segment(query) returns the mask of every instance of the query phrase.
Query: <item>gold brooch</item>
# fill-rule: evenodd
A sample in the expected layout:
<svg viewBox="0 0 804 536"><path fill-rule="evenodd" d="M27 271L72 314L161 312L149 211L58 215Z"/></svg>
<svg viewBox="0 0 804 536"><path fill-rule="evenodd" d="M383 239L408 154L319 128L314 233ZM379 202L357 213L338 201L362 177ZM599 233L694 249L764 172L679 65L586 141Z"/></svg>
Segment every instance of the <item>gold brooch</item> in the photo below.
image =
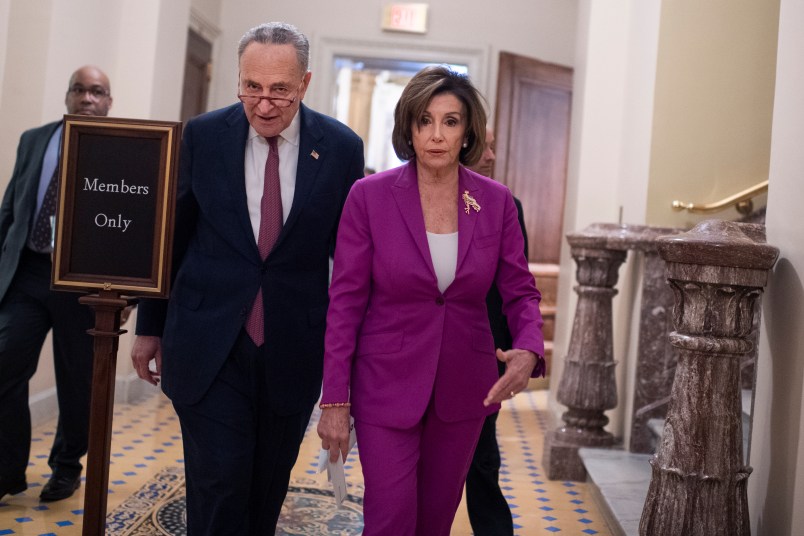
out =
<svg viewBox="0 0 804 536"><path fill-rule="evenodd" d="M468 190L465 190L462 196L462 200L464 201L465 205L465 210L466 214L470 214L470 208L474 209L476 213L479 212L481 208L475 199L470 195L469 196Z"/></svg>

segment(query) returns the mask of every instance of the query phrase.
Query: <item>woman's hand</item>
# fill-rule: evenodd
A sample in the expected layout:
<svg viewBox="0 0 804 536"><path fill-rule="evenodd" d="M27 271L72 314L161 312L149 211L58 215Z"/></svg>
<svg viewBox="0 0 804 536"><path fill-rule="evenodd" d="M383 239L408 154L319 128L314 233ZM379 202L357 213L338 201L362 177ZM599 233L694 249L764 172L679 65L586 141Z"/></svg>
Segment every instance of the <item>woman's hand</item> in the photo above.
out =
<svg viewBox="0 0 804 536"><path fill-rule="evenodd" d="M349 423L350 412L348 407L323 408L317 429L318 434L322 441L322 448L330 451L330 461L334 463L338 458L338 452L341 451L343 460L345 463L349 450L350 430Z"/></svg>
<svg viewBox="0 0 804 536"><path fill-rule="evenodd" d="M505 352L497 348L496 355L498 359L506 364L506 372L491 388L484 401L485 407L506 399L510 399L526 387L538 360L536 354L528 350L512 349Z"/></svg>

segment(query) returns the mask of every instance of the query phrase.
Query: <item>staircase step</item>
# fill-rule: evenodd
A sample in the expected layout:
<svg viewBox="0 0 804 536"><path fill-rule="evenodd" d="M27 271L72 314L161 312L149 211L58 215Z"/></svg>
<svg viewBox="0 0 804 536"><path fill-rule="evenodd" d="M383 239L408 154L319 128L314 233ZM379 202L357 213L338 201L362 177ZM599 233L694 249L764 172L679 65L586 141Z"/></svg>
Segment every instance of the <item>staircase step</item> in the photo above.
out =
<svg viewBox="0 0 804 536"><path fill-rule="evenodd" d="M651 478L651 469L649 462L653 455L647 454L636 454L617 449L580 448L579 454L588 473L588 480L592 485L593 496L606 517L613 534L619 536L638 536L638 527Z"/></svg>

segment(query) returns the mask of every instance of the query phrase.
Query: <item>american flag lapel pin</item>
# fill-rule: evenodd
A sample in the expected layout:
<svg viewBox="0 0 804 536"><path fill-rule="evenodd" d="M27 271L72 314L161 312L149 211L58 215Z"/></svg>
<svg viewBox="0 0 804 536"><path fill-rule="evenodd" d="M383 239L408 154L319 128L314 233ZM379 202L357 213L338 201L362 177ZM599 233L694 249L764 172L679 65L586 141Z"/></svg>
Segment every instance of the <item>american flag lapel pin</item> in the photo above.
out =
<svg viewBox="0 0 804 536"><path fill-rule="evenodd" d="M319 157L319 153L316 153L318 152L314 150L311 152L311 156L315 159L317 160Z"/></svg>

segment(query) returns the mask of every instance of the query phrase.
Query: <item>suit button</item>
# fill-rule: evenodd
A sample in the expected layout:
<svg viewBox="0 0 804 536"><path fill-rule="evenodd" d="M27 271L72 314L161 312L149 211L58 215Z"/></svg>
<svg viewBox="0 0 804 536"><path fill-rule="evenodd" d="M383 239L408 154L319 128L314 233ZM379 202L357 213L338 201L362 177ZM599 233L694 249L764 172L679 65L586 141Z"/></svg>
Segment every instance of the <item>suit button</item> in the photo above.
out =
<svg viewBox="0 0 804 536"><path fill-rule="evenodd" d="M261 273L263 274L267 273L268 270L266 266L262 266L261 269Z"/></svg>
<svg viewBox="0 0 804 536"><path fill-rule="evenodd" d="M441 296L440 296L436 298L435 303L440 306L444 305L445 301L443 297Z"/></svg>
<svg viewBox="0 0 804 536"><path fill-rule="evenodd" d="M248 312L248 308L247 307L243 307L240 312L240 316L246 316Z"/></svg>

